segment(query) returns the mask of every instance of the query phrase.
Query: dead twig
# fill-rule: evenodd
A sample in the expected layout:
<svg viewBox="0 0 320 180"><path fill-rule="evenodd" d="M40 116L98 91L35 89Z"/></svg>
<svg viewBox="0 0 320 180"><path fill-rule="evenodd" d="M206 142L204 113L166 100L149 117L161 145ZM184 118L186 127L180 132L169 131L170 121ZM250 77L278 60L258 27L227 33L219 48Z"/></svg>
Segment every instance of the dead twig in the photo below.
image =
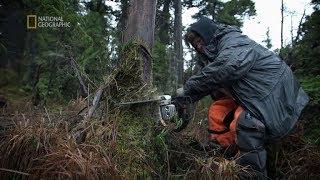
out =
<svg viewBox="0 0 320 180"><path fill-rule="evenodd" d="M30 176L30 174L28 173L23 172L9 169L4 168L0 168L0 171L4 171L14 173L20 174L28 176Z"/></svg>
<svg viewBox="0 0 320 180"><path fill-rule="evenodd" d="M98 106L99 103L105 88L105 85L101 85L96 92L92 103L92 106L89 108L87 118L86 116L86 120L89 120L92 116Z"/></svg>
<svg viewBox="0 0 320 180"><path fill-rule="evenodd" d="M85 94L88 94L88 88L87 88L83 79L81 75L80 71L77 66L75 61L74 58L70 57L69 58L69 59L71 66L74 70L81 86L83 91L84 91Z"/></svg>

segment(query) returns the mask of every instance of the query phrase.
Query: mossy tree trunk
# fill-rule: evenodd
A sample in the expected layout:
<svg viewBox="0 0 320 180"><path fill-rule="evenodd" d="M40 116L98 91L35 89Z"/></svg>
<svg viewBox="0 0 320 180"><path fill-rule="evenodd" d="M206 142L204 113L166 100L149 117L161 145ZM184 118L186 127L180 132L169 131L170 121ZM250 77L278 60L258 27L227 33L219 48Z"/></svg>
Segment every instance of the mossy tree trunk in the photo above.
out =
<svg viewBox="0 0 320 180"><path fill-rule="evenodd" d="M152 85L152 60L150 54L152 48L154 44L154 34L155 24L156 6L157 0L131 0L129 10L129 14L127 22L127 29L125 35L125 41L128 42L133 39L142 40L145 44L146 52L141 49L139 53L142 60L143 69L141 77L144 82L148 85Z"/></svg>
<svg viewBox="0 0 320 180"><path fill-rule="evenodd" d="M119 98L123 101L134 101L152 98L153 93L152 93L152 58L151 54L154 43L155 18L156 12L156 0L131 0L129 8L128 18L126 21L126 30L124 34L124 41L126 45L121 55L120 69L116 77L118 86L122 88L124 95ZM149 172L158 172L161 167L156 161L157 153L154 147L154 139L156 135L155 130L156 120L155 115L159 106L158 102L152 103L134 104L129 107L124 107L127 113L124 113L123 119L118 121L118 127L119 135L117 143L117 149L123 154L125 154L122 167L125 167L124 172L126 171L137 174L139 176L154 176Z"/></svg>

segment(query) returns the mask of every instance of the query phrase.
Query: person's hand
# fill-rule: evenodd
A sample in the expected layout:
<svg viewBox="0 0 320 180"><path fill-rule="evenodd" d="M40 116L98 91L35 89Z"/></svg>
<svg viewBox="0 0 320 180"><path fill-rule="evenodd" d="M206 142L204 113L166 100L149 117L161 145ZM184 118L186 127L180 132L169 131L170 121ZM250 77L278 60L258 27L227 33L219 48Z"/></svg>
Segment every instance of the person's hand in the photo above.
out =
<svg viewBox="0 0 320 180"><path fill-rule="evenodd" d="M176 90L176 96L173 103L175 105L179 119L183 120L182 121L182 123L176 130L175 128L175 132L179 132L185 128L193 117L194 108L193 105L192 101L190 97L185 95L185 92L183 88L180 88Z"/></svg>
<svg viewBox="0 0 320 180"><path fill-rule="evenodd" d="M185 96L185 93L183 87L179 88L176 90L176 95L177 97L181 97Z"/></svg>

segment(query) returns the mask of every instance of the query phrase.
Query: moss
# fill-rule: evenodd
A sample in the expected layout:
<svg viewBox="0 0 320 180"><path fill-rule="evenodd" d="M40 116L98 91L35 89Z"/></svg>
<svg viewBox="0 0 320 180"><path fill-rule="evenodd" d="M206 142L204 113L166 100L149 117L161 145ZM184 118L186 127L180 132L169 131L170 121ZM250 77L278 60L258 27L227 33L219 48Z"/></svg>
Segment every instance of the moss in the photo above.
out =
<svg viewBox="0 0 320 180"><path fill-rule="evenodd" d="M156 155L154 148L154 141L155 133L154 129L155 125L153 114L156 104L145 104L123 107L119 109L119 114L109 114L109 116L113 116L116 121L116 136L115 157L122 176L123 175L129 177L134 174L135 175L143 177L150 177L153 175L157 168L154 163ZM112 107L113 102L124 102L149 99L155 94L152 88L149 84L142 79L143 69L143 63L140 55L141 47L144 46L142 41L138 40L134 40L124 44L121 48L121 54L119 65L111 75L105 78L105 81L108 86L107 107L116 108L116 105Z"/></svg>
<svg viewBox="0 0 320 180"><path fill-rule="evenodd" d="M140 53L143 47L145 47L144 43L140 40L135 39L123 45L121 49L121 57L119 61L119 64L116 70L112 75L111 79L112 78L116 84L113 85L110 92L114 93L112 96L118 100L123 101L130 101L148 99L153 96L155 91L148 83L144 81L142 77L144 64L141 58Z"/></svg>

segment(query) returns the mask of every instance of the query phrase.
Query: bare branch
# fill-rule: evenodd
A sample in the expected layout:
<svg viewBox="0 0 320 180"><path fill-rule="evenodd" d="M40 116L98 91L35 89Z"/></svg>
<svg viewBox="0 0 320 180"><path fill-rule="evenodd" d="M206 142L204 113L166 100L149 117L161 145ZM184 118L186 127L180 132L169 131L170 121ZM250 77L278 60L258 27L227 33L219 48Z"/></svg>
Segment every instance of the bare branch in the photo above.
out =
<svg viewBox="0 0 320 180"><path fill-rule="evenodd" d="M103 92L105 88L105 85L101 85L103 86L100 86L98 90L96 92L93 100L92 105L89 110L88 113L87 117L85 118L88 120L90 119L98 106L100 100L102 96Z"/></svg>
<svg viewBox="0 0 320 180"><path fill-rule="evenodd" d="M299 39L300 35L301 37L302 31L302 26L303 20L305 16L306 9L304 9L304 11L299 23L299 24L296 37L293 42L293 45L295 45Z"/></svg>
<svg viewBox="0 0 320 180"><path fill-rule="evenodd" d="M284 4L283 0L281 0L281 49L283 49L283 30L284 16Z"/></svg>
<svg viewBox="0 0 320 180"><path fill-rule="evenodd" d="M76 64L74 59L71 57L69 58L70 62L70 63L75 72L81 86L85 94L88 94L88 89L85 84L82 77L80 72Z"/></svg>

